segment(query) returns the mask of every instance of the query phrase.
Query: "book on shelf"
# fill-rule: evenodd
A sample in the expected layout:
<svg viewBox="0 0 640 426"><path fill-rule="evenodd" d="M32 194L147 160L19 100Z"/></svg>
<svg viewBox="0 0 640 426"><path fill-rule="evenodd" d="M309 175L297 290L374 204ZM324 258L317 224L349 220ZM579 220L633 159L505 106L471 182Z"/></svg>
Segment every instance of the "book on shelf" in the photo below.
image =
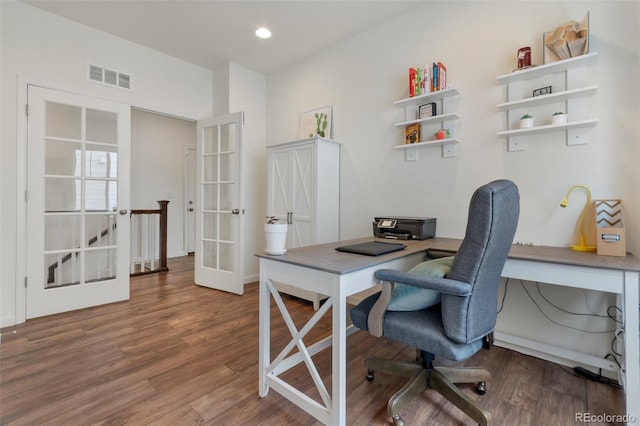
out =
<svg viewBox="0 0 640 426"><path fill-rule="evenodd" d="M416 72L416 68L409 68L409 97L414 97L415 95Z"/></svg>
<svg viewBox="0 0 640 426"><path fill-rule="evenodd" d="M425 94L431 92L431 80L432 82L431 74L432 72L429 66L425 65L425 66L422 70L423 74L422 83L422 93Z"/></svg>
<svg viewBox="0 0 640 426"><path fill-rule="evenodd" d="M431 90L433 91L437 91L438 89L438 71L437 64L433 61L432 68L432 75Z"/></svg>
<svg viewBox="0 0 640 426"><path fill-rule="evenodd" d="M425 65L424 68L414 67L409 68L409 97L421 96L433 92L446 89L446 66L441 62L433 62L432 65Z"/></svg>
<svg viewBox="0 0 640 426"><path fill-rule="evenodd" d="M417 122L413 124L407 125L405 129L405 144L411 144L416 143L420 141L420 126Z"/></svg>
<svg viewBox="0 0 640 426"><path fill-rule="evenodd" d="M436 90L444 90L447 88L446 79L446 69L445 65L441 62L437 62L438 84L438 89Z"/></svg>

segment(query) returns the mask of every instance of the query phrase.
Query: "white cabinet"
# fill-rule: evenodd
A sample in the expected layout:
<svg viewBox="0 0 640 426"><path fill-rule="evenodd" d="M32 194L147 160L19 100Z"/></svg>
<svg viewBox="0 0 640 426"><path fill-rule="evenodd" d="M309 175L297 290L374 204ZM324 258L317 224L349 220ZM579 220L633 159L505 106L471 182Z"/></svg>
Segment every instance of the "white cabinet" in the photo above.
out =
<svg viewBox="0 0 640 426"><path fill-rule="evenodd" d="M442 146L442 157L455 157L457 153L457 147L460 142L455 136L457 132L457 122L460 118L456 111L455 101L459 93L454 87L443 90L400 100L394 102L394 106L404 108L404 121L394 123L394 127L404 129L409 125L418 123L421 127L421 137L419 143L396 145L394 149L405 150L405 161L414 161L418 159L418 148L423 148L435 146ZM418 119L418 106L432 102L436 103L437 115L426 118ZM449 129L450 137L438 140L434 138L434 133L441 129Z"/></svg>
<svg viewBox="0 0 640 426"><path fill-rule="evenodd" d="M276 145L268 147L268 216L275 216L288 223L287 247L292 248L321 243L339 241L339 207L340 143L320 136ZM278 283L278 288L282 291L314 302L314 308L318 308L319 302L324 296L287 286L286 283Z"/></svg>
<svg viewBox="0 0 640 426"><path fill-rule="evenodd" d="M591 53L585 55L517 71L497 77L498 81L506 86L506 101L497 105L498 110L507 112L507 129L496 134L508 139L508 151L526 150L526 141L528 136L550 132L566 132L566 145L588 144L589 128L597 125L598 119L590 117L586 98L595 95L598 86L588 83L590 74L588 66L594 64L597 54ZM535 121L534 127L522 129L518 126L520 117L525 114L531 114ZM565 112L569 118L565 124L551 124L551 115L555 112ZM552 92L533 97L533 90L552 87Z"/></svg>

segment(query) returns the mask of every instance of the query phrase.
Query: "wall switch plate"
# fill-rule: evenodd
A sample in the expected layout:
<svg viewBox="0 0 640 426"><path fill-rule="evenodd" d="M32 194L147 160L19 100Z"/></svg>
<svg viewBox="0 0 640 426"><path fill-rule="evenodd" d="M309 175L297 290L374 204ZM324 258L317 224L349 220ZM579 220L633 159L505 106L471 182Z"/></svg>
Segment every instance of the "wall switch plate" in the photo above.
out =
<svg viewBox="0 0 640 426"><path fill-rule="evenodd" d="M417 149L413 148L414 149L406 149L405 152L405 161L417 161L418 157L418 154Z"/></svg>
<svg viewBox="0 0 640 426"><path fill-rule="evenodd" d="M571 146L572 145L576 145L587 144L589 141L589 129L583 128L576 129L567 129L567 145Z"/></svg>
<svg viewBox="0 0 640 426"><path fill-rule="evenodd" d="M526 145L525 138L521 136L513 136L508 138L508 151L521 151L526 150Z"/></svg>
<svg viewBox="0 0 640 426"><path fill-rule="evenodd" d="M442 145L442 157L445 158L455 157L457 154L457 145L455 144L444 144L446 145Z"/></svg>

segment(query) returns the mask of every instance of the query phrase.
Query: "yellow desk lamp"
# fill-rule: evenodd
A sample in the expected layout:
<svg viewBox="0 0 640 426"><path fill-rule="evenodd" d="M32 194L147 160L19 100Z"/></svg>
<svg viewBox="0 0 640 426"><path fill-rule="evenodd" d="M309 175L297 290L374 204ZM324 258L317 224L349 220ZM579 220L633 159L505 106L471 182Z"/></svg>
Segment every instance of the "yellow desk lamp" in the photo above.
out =
<svg viewBox="0 0 640 426"><path fill-rule="evenodd" d="M583 225L584 217L591 202L591 193L589 189L585 186L581 185L574 185L568 190L566 196L559 205L564 208L568 206L568 199L571 192L579 188L585 190L587 194L587 198L586 203L578 219L578 228L580 236L580 240L579 244L575 245L571 245L571 249L575 251L581 251L586 252L595 251L597 247L585 245L585 238L583 230Z"/></svg>

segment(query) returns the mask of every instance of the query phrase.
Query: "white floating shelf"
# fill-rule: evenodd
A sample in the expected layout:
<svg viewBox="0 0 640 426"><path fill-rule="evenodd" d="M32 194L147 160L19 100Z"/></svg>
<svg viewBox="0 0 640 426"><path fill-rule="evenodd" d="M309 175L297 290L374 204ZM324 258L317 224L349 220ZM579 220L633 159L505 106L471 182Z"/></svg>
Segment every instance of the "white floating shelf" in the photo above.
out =
<svg viewBox="0 0 640 426"><path fill-rule="evenodd" d="M577 89L570 90L544 95L533 97L502 103L497 105L497 108L502 111L505 111L509 109L520 107L527 107L544 104L552 102L558 102L582 96L594 95L596 92L598 87L597 85L593 85Z"/></svg>
<svg viewBox="0 0 640 426"><path fill-rule="evenodd" d="M592 65L595 61L597 54L595 52L543 65L535 66L521 70L517 70L497 77L497 80L501 83L506 84L514 81L518 81L536 78L542 76L564 71L575 66Z"/></svg>
<svg viewBox="0 0 640 426"><path fill-rule="evenodd" d="M448 139L435 140L423 141L418 143L397 145L392 148L402 150L416 148L421 148L434 146L449 145L454 144L459 144L461 141L456 138L446 138Z"/></svg>
<svg viewBox="0 0 640 426"><path fill-rule="evenodd" d="M460 119L457 113L451 113L449 114L442 114L426 118L412 120L396 123L393 125L396 127L405 127L408 125L417 123L424 124L428 124L437 123L445 121Z"/></svg>
<svg viewBox="0 0 640 426"><path fill-rule="evenodd" d="M394 101L394 105L400 107L404 107L412 105L422 104L445 98L460 95L456 88L448 88L448 89L432 92L422 95L403 99Z"/></svg>
<svg viewBox="0 0 640 426"><path fill-rule="evenodd" d="M547 125L537 126L529 128L508 130L499 132L496 134L501 137L506 137L528 135L538 134L566 129L572 129L594 127L598 124L598 119L589 119L580 121L570 122L554 125Z"/></svg>

